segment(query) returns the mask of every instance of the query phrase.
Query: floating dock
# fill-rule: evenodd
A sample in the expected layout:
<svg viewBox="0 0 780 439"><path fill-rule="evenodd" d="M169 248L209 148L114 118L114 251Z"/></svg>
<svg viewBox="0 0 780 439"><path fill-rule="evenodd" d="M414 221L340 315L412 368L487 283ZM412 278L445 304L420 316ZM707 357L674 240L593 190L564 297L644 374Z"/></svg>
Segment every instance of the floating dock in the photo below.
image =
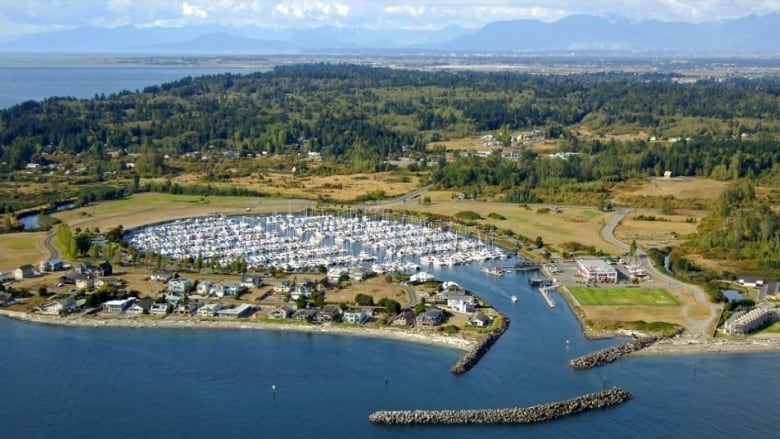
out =
<svg viewBox="0 0 780 439"><path fill-rule="evenodd" d="M550 295L548 290L554 288L554 286L550 285L551 286L547 286L539 287L539 291L547 303L550 308L555 308L556 304L555 303Z"/></svg>

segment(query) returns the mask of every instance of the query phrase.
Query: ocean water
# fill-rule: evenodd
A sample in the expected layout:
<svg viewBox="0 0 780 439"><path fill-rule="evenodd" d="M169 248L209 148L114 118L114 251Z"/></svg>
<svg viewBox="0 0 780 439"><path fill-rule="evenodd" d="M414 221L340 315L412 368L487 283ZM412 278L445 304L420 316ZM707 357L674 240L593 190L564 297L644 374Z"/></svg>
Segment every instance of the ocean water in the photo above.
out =
<svg viewBox="0 0 780 439"><path fill-rule="evenodd" d="M780 389L780 358L779 354L682 356L626 359L592 371L575 371L566 366L569 359L620 340L586 341L578 324L559 296L553 295L559 306L550 310L538 292L528 287L526 275L511 274L498 278L479 272L477 266L437 270L439 277L456 281L486 298L513 320L508 331L474 369L462 376L453 376L448 369L460 353L449 349L389 340L248 330L210 330L63 328L0 319L0 422L4 438L55 437L111 438L160 437L378 437L534 437L550 438L659 437L695 438L708 437L771 437L775 430L776 395ZM617 407L542 424L513 426L435 426L391 427L371 425L366 418L372 411L390 409L494 408L530 405L567 398L617 384L636 396L632 401ZM519 296L515 305L509 299L513 293Z"/></svg>
<svg viewBox="0 0 780 439"><path fill-rule="evenodd" d="M41 100L51 97L91 98L100 93L108 94L127 90L132 91L141 90L146 87L173 81L188 76L197 76L229 72L234 73L250 73L258 70L232 67L217 68L179 65L160 65L120 64L74 56L28 55L2 54L0 58L0 110L28 100Z"/></svg>

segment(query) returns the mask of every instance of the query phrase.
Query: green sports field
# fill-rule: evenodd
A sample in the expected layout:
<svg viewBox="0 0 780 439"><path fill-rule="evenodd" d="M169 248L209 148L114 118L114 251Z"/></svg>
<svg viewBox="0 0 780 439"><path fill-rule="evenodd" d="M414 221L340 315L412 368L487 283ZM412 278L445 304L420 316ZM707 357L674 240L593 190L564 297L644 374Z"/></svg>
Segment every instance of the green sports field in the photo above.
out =
<svg viewBox="0 0 780 439"><path fill-rule="evenodd" d="M651 287L600 287L570 286L569 289L581 305L633 305L656 306L679 306L680 302L663 289Z"/></svg>

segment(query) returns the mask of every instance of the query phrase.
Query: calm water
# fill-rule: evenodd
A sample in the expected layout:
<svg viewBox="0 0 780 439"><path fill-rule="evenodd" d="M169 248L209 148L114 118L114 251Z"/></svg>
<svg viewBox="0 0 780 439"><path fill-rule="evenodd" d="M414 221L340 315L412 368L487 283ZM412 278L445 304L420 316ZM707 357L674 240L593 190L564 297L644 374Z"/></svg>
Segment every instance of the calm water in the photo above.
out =
<svg viewBox="0 0 780 439"><path fill-rule="evenodd" d="M29 100L40 100L55 96L67 96L79 98L91 98L100 93L108 94L125 90L136 91L149 86L173 81L188 76L196 76L229 72L238 73L248 73L255 70L225 67L221 68L213 68L181 66L128 65L94 62L89 62L70 57L53 58L45 56L2 54L0 58L0 108L5 108Z"/></svg>
<svg viewBox="0 0 780 439"><path fill-rule="evenodd" d="M578 324L557 295L558 307L550 310L536 291L528 288L525 275L488 276L475 267L439 270L438 275L480 292L513 319L509 330L475 369L458 378L447 370L460 354L446 349L385 340L241 330L154 330L58 328L0 319L0 386L3 390L0 417L4 437L57 437L77 432L79 437L138 437L142 435L202 438L213 437L434 437L569 437L766 437L774 433L775 397L780 389L780 354L693 356L630 359L596 370L577 373L567 367L568 359L617 341L590 342L583 339ZM367 422L368 413L380 409L441 408L476 408L531 405L600 390L605 385L620 385L634 394L636 399L622 406L541 425L473 427L375 427ZM515 293L520 298L514 306L508 298ZM273 384L278 388L275 398L270 390Z"/></svg>

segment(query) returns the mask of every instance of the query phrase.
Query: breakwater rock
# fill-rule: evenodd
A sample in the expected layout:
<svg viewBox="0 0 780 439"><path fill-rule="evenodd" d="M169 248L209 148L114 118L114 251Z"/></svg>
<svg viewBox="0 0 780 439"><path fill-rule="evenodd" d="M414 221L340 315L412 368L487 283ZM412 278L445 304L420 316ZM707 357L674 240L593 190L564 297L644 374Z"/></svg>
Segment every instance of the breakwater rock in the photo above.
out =
<svg viewBox="0 0 780 439"><path fill-rule="evenodd" d="M509 325L509 319L505 316L501 315L500 325L494 332L489 334L481 340L471 349L465 353L458 360L450 369L453 374L458 375L465 373L478 363L481 358L507 329Z"/></svg>
<svg viewBox="0 0 780 439"><path fill-rule="evenodd" d="M574 415L587 411L619 405L631 399L631 394L620 388L615 387L601 392L593 393L558 402L537 405L525 408L486 409L480 410L425 410L403 411L380 411L372 413L369 417L370 423L388 425L437 424L523 424L547 421L562 417Z"/></svg>
<svg viewBox="0 0 780 439"><path fill-rule="evenodd" d="M570 360L569 364L572 368L583 370L598 367L616 361L624 356L648 347L662 338L658 336L649 336L635 339L626 343L606 348L593 353L589 354Z"/></svg>

